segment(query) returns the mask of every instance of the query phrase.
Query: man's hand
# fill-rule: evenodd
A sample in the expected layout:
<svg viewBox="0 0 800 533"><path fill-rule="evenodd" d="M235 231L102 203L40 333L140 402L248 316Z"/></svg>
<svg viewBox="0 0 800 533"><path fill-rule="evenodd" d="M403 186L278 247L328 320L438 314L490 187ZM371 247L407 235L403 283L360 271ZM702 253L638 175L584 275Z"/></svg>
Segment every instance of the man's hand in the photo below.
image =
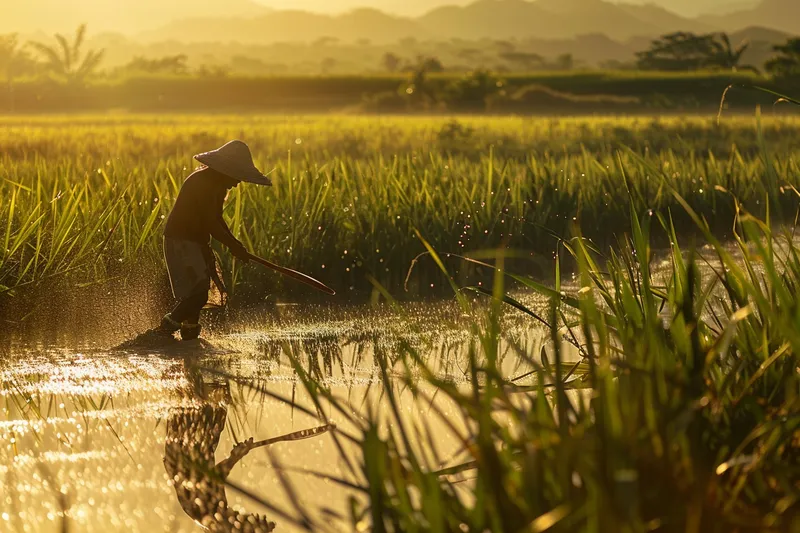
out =
<svg viewBox="0 0 800 533"><path fill-rule="evenodd" d="M236 445L232 450L229 457L216 466L217 470L223 479L227 479L231 471L239 461L240 461L254 448L253 444L255 444L252 437L247 440Z"/></svg>
<svg viewBox="0 0 800 533"><path fill-rule="evenodd" d="M233 449L230 456L235 462L237 462L246 456L253 448L254 439L251 437L245 441L237 444Z"/></svg>

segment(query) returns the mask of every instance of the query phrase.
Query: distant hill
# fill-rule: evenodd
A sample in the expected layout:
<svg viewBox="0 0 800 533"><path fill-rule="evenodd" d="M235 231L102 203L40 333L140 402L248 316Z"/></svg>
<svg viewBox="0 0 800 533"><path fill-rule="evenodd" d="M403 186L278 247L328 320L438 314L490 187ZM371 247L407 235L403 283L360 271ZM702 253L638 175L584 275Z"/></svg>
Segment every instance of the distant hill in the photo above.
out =
<svg viewBox="0 0 800 533"><path fill-rule="evenodd" d="M423 38L432 37L436 34L427 35L417 22L410 19L391 16L379 11L370 9L360 9L341 15L329 15L295 10L274 12L263 16L246 18L231 17L214 19L197 18L175 21L157 30L142 33L138 36L144 41L215 42L235 42L251 44L266 44L278 42L313 42L323 39L333 39L352 42L363 39L375 42L395 42L408 37Z"/></svg>
<svg viewBox="0 0 800 533"><path fill-rule="evenodd" d="M761 68L765 62L775 55L773 48L775 45L785 43L792 35L792 34L768 28L752 26L729 34L731 40L734 45L744 42L748 42L749 46L742 58L741 65L751 65Z"/></svg>
<svg viewBox="0 0 800 533"><path fill-rule="evenodd" d="M759 26L796 34L800 34L800 0L762 0L759 4L752 8L720 16L707 16L702 19L706 22L730 31L750 26Z"/></svg>
<svg viewBox="0 0 800 533"><path fill-rule="evenodd" d="M766 42L772 44L782 43L788 40L793 35L790 33L760 26L750 26L743 29L733 32L729 34L732 42L748 41L751 42Z"/></svg>
<svg viewBox="0 0 800 533"><path fill-rule="evenodd" d="M751 8L758 4L758 0L624 0L629 1L642 5L652 5L667 9L684 17L698 17L702 15L714 15L718 16Z"/></svg>
<svg viewBox="0 0 800 533"><path fill-rule="evenodd" d="M14 4L13 8L3 10L0 20L0 33L13 32L25 33L39 31L51 32L72 29L83 23L87 23L92 30L103 31L137 32L162 26L166 21L190 17L247 17L269 13L272 10L253 0L159 0L1 0L7 4Z"/></svg>
<svg viewBox="0 0 800 533"><path fill-rule="evenodd" d="M198 17L171 23L159 29L141 35L147 40L174 40L190 42L218 40L258 44L284 41L309 42L328 37L352 42L361 39L382 43L395 41L404 37L420 39L445 39L456 38L476 40L481 38L500 39L563 39L585 34L602 32L619 41L638 36L652 36L671 31L711 31L715 28L706 22L685 18L655 5L618 4L603 0L478 0L465 6L452 5L436 8L420 17L412 18L392 16L373 9L361 9L338 15L330 15L300 11L277 11L257 17L204 20Z"/></svg>
<svg viewBox="0 0 800 533"><path fill-rule="evenodd" d="M538 0L534 2L523 0L479 0L465 7L444 7L437 9L418 19L419 23L428 31L461 38L564 38L587 33L596 33L600 27L604 33L618 39L623 39L636 35L651 35L659 33L665 26L641 19L631 12L640 6L626 8L603 0ZM691 21L681 20L687 25L692 25ZM681 18L670 13L671 18Z"/></svg>
<svg viewBox="0 0 800 533"><path fill-rule="evenodd" d="M690 31L699 33L715 31L715 27L705 22L693 19L687 19L653 3L643 4L624 3L617 6L621 10L638 20L658 29L658 35L679 29L683 31ZM636 36L651 35L639 31L634 32Z"/></svg>
<svg viewBox="0 0 800 533"><path fill-rule="evenodd" d="M524 0L479 0L465 7L449 6L437 8L416 20L424 32L446 37L466 39L495 38L521 38L528 37L551 38L563 37L568 33L563 30L568 23L566 15L552 12L540 6L538 2L531 2Z"/></svg>
<svg viewBox="0 0 800 533"><path fill-rule="evenodd" d="M724 0L729 5L745 2L759 2L756 6L731 13L706 15L698 18L688 18L662 7L667 0L614 0L476 0L465 5L445 5L416 17L397 16L375 9L362 8L339 14L328 14L298 10L270 10L261 3L268 0L72 0L26 0L18 3L12 11L0 17L0 33L8 31L32 32L38 30L52 31L54 27L73 28L82 22L88 22L92 33L115 32L134 34L144 42L178 42L191 43L234 42L253 45L266 45L279 42L309 43L332 39L350 43L365 40L378 44L394 43L410 37L419 41L459 39L477 41L481 39L502 40L569 40L583 35L603 33L618 43L638 38L649 38L675 31L709 32L716 31L734 31L747 27L757 26L800 35L800 0ZM693 0L699 10L723 5L721 0ZM673 0L685 6L688 0ZM28 20L37 20L32 27Z"/></svg>
<svg viewBox="0 0 800 533"><path fill-rule="evenodd" d="M464 5L469 4L471 0L338 0L334 2L327 0L258 0L276 9L287 9L326 13L340 13L362 7L371 7L395 15L411 17L416 17L443 6L452 5ZM705 14L714 14L719 15L750 8L757 4L759 0L611 0L617 2L629 2L641 5L649 4L666 9L685 17L695 17Z"/></svg>

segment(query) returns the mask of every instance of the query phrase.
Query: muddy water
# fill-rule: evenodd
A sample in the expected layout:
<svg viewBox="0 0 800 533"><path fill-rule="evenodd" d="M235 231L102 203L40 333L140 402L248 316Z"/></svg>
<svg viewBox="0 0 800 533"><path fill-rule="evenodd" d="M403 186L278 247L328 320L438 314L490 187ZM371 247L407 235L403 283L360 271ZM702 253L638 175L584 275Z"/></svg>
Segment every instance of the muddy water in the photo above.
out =
<svg viewBox="0 0 800 533"><path fill-rule="evenodd" d="M122 353L102 348L123 341L123 333L103 331L75 336L74 331L48 332L46 337L5 340L0 349L0 532L86 531L175 532L202 530L194 520L204 521L212 531L266 530L299 531L304 523L319 531L349 531L350 498L363 498L350 484L363 485L356 445L347 439L372 412L389 410L378 361L392 361L413 350L436 375L467 387L470 348L477 346L472 325L481 323L486 311L478 307L466 313L452 302L408 305L396 311L386 307L314 308L289 306L241 320L207 336L208 345L197 345L174 351L142 351ZM459 442L443 419L459 428L461 414L440 395L423 387L417 399L398 377L408 370L397 362L388 366L403 423L429 427L436 453L429 468L445 468L466 460ZM537 359L549 335L531 318L511 310L504 318L500 356L502 371L510 378L526 376L532 368L518 352ZM342 412L323 399L317 404L303 386L295 365L333 393L346 406ZM251 449L245 456L236 445L250 438L258 441L325 426L322 434ZM517 295L529 308L546 310L545 301L529 295ZM666 277L670 265L661 258L652 265ZM381 430L397 429L398 421L391 419ZM705 278L709 277L712 263L700 265ZM411 444L431 448L427 438ZM566 350L566 360L577 360L575 352Z"/></svg>
<svg viewBox="0 0 800 533"><path fill-rule="evenodd" d="M208 337L209 345L168 352L145 351L122 353L88 347L93 339L71 340L73 348L16 341L8 346L0 364L0 530L33 532L68 531L102 532L116 530L141 532L201 530L194 520L204 520L212 530L236 530L230 523L266 531L274 521L277 531L297 531L304 519L317 530L348 530L349 498L361 495L340 482L361 483L357 449L346 439L371 410L388 409L378 366L378 356L391 359L404 350L414 349L438 375L466 384L469 345L475 342L468 325L477 317L462 314L453 304L410 307L401 313L372 309L352 309L316 314L290 312ZM433 467L447 467L464 459L460 444L441 419L443 415L458 426L461 417L442 396L423 389L428 398L416 402L409 389L396 385L403 422L425 422L432 430L437 456ZM524 375L530 368L511 349L513 343L529 354L539 354L544 332L522 316L508 315L502 363L507 376ZM297 364L349 405L342 413L323 400L317 407L300 382L293 364ZM336 428L314 437L258 447L239 459L234 446L250 438L259 441L335 423ZM227 481L221 479L219 464L231 466ZM402 365L395 364L390 372L404 372Z"/></svg>

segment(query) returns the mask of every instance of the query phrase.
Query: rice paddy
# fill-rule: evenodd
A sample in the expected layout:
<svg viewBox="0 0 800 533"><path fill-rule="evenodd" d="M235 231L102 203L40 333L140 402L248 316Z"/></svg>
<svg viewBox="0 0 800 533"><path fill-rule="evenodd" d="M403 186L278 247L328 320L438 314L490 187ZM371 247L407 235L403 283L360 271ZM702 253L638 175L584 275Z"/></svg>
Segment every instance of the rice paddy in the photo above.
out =
<svg viewBox="0 0 800 533"><path fill-rule="evenodd" d="M570 237L577 225L585 236L605 246L629 228L628 198L633 193L640 211L672 212L679 230L693 228L671 195L675 191L728 236L735 210L732 195L754 212L763 212L766 191L781 204L795 205L798 170L796 140L800 123L793 119L723 118L721 125L704 118L621 118L549 119L495 118L409 118L189 116L113 116L4 118L0 124L0 240L0 300L24 289L94 283L160 263L161 229L183 179L194 169L193 155L235 137L250 142L260 167L273 178L274 188L243 187L232 192L226 213L234 232L257 253L321 279L346 296L373 290L365 275L370 275L400 297L405 288L418 297L448 286L430 261L422 261L408 285L405 275L414 258L424 250L416 231L442 254L470 253L503 245L533 260L521 268L548 273L559 238ZM256 267L233 265L224 256L234 292L254 298L298 288L264 276ZM473 272L456 264L452 269L467 280Z"/></svg>
<svg viewBox="0 0 800 533"><path fill-rule="evenodd" d="M0 118L0 317L8 334L0 345L0 531L193 531L198 523L217 531L315 531L794 532L800 527L800 302L800 264L796 244L799 121L786 118L638 118L600 117L568 119L161 116L110 115ZM274 188L241 187L232 192L225 215L234 233L260 256L309 273L339 290L339 299L313 304L299 287L223 257L235 302L209 335L215 351L111 353L106 348L159 315L167 289L160 258L161 227L183 179L193 168L192 156L232 138L247 140ZM325 432L244 452L251 436L257 441L318 427ZM268 295L278 295L279 305L264 311Z"/></svg>

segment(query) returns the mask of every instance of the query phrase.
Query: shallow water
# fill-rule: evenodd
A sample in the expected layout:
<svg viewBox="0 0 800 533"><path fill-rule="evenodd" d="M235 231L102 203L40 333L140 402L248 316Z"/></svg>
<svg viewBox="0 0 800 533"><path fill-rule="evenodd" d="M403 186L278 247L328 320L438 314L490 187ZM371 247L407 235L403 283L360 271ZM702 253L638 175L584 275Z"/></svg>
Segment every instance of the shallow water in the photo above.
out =
<svg viewBox="0 0 800 533"><path fill-rule="evenodd" d="M400 378L419 369L403 367L397 357L414 352L438 376L468 387L469 349L481 354L472 326L486 318L483 307L464 312L453 301L428 304L406 304L398 310L385 306L324 307L286 306L208 335L213 350L198 346L182 351L121 353L102 348L123 340L111 332L75 336L74 332L51 332L40 338L13 339L0 347L0 532L103 531L157 532L201 530L193 520L204 518L212 531L235 531L253 521L255 531L266 531L274 521L277 531L303 530L303 522L320 531L349 531L350 498L363 496L346 485L363 483L358 450L347 439L372 412L389 409L379 362L387 361L403 423L428 429L410 444L436 450L431 470L462 463L466 455L448 423L460 429L461 413L440 394L423 386L417 399ZM537 361L550 335L531 317L509 310L503 318L500 360L503 374L523 385L532 367L519 353ZM258 441L331 424L337 428L307 439L278 443L253 449L232 468L227 484L212 476L215 465L228 459L236 444L251 438ZM347 412L339 412L323 399L318 405L306 391L294 365L346 403ZM546 310L546 300L529 294L517 294L528 308ZM669 264L662 257L652 264L658 275L668 276ZM700 265L706 280L715 266L713 261ZM220 502L227 502L230 512L208 513L209 508L220 510ZM564 359L577 362L577 354L567 346Z"/></svg>
<svg viewBox="0 0 800 533"><path fill-rule="evenodd" d="M0 502L0 531L50 532L68 527L70 531L199 531L192 519L206 517L212 530L237 530L224 521L259 523L253 513L268 517L255 530L268 530L268 521L275 521L278 531L299 530L298 522L307 521L317 530L346 530L350 496L360 496L332 479L357 483L361 478L356 451L345 435L357 432L352 417L362 421L371 410L388 408L377 361L391 359L404 350L414 350L436 374L466 385L469 347L475 340L467 324L476 317L463 314L452 302L410 306L403 312L366 308L299 314L287 309L283 317L209 336L214 350L198 347L179 353L147 352L123 353L91 348L90 338L79 349L17 341L9 345L0 368L0 482L4 488ZM399 379L395 391L404 423L427 423L437 455L433 469L460 463L462 446L441 418L459 426L460 414L439 395L423 388L426 399L417 401ZM502 366L508 376L523 375L531 368L514 354L513 343L528 354L539 354L544 332L529 320L512 313L507 317L502 350ZM278 443L252 450L233 467L227 485L210 475L212 465L228 459L235 444L251 437L257 441L325 425L336 424L336 429L308 439ZM349 405L350 413L340 413L323 401L318 408L300 382L293 361ZM203 510L216 509L226 500L231 512L208 513ZM399 376L405 368L399 363L387 369ZM267 509L248 494L275 506Z"/></svg>

